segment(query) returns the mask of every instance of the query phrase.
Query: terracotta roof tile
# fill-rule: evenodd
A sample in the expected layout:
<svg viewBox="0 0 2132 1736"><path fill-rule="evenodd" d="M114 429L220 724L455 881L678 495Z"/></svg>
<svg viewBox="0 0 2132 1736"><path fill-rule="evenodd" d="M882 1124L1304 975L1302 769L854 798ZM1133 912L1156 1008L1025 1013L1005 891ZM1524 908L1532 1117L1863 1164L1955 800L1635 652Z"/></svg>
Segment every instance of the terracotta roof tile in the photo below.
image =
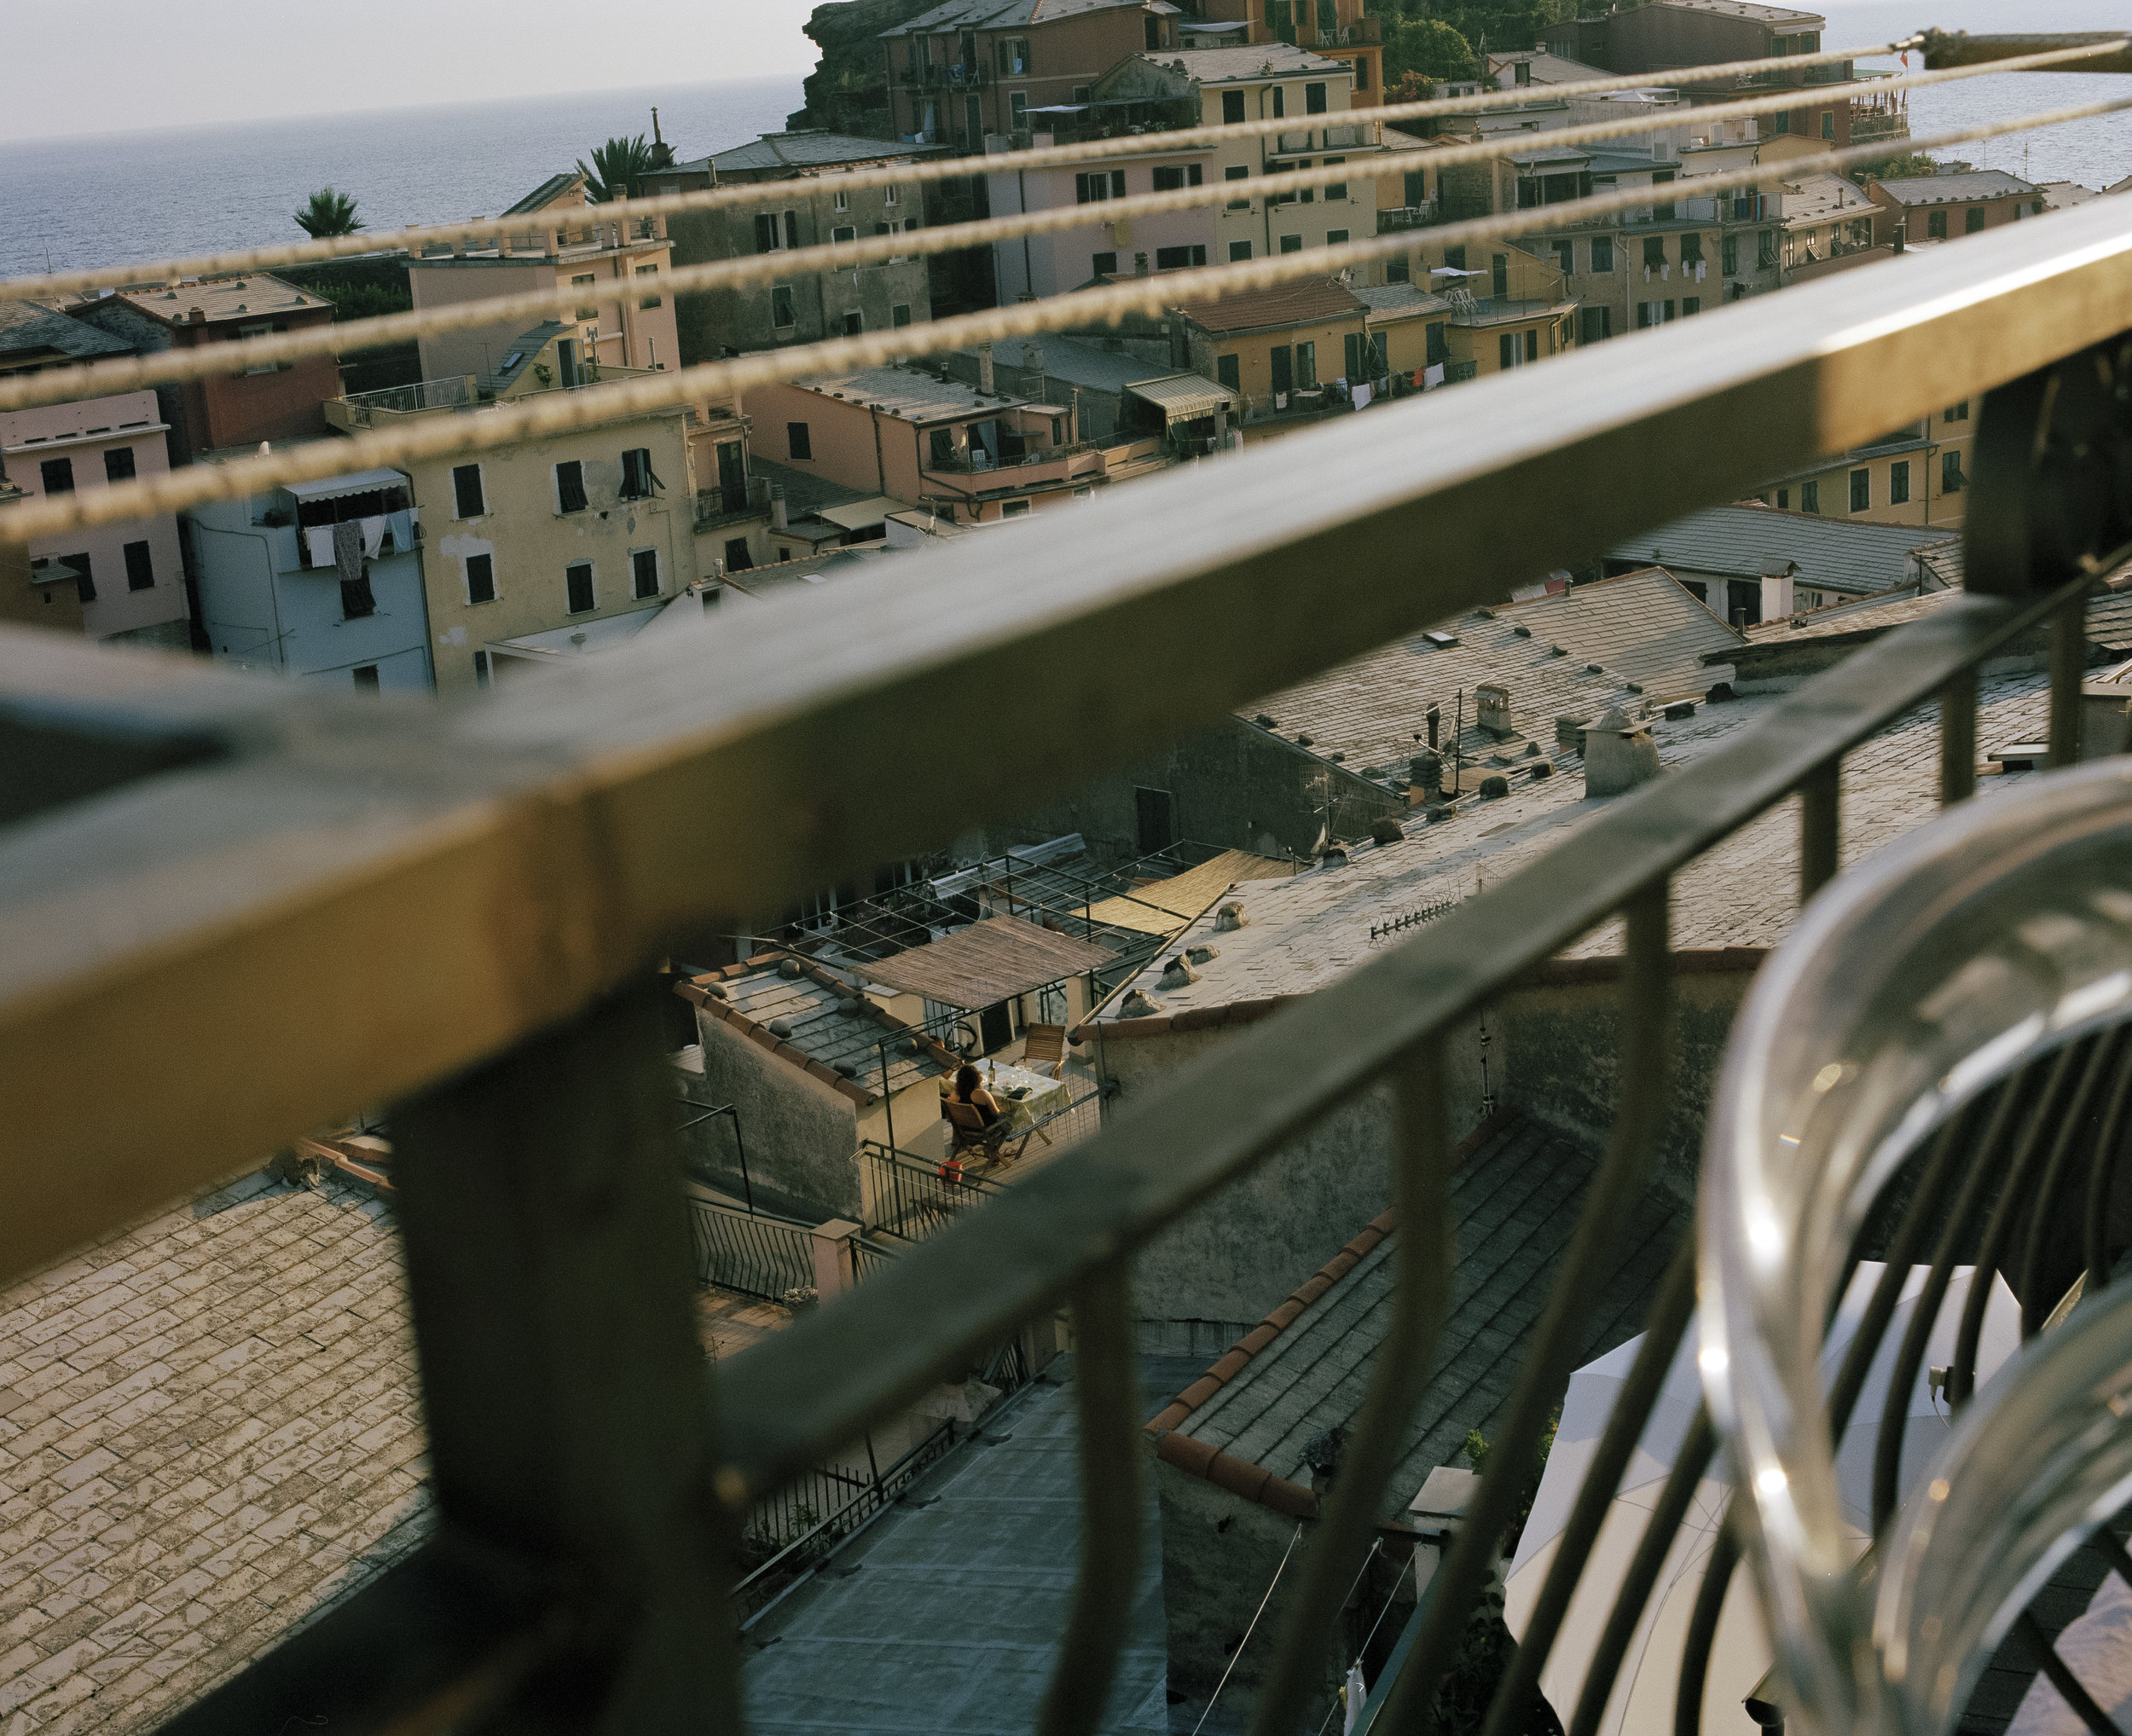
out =
<svg viewBox="0 0 2132 1736"><path fill-rule="evenodd" d="M1264 290L1250 291L1214 300L1179 303L1178 311L1211 333L1224 333L1359 316L1366 311L1366 303L1330 277L1304 279Z"/></svg>

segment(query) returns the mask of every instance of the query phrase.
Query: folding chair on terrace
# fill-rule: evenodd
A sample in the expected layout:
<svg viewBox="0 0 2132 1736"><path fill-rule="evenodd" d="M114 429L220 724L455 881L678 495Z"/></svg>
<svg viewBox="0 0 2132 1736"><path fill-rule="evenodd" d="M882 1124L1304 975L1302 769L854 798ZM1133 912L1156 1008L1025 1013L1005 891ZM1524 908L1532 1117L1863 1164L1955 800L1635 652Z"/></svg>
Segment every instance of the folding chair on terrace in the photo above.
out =
<svg viewBox="0 0 2132 1736"><path fill-rule="evenodd" d="M1026 1132L1013 1139L1011 1150L1007 1149L1011 1132L1004 1117L988 1128L976 1106L943 1098L941 1108L949 1122L951 1132L951 1160L966 1151L979 1154L982 1159L1005 1166L1020 1156L1029 1136Z"/></svg>
<svg viewBox="0 0 2132 1736"><path fill-rule="evenodd" d="M1066 1056L1066 1027L1059 1024L1032 1024L1025 1027L1025 1043L1021 1065L1032 1071L1044 1073L1055 1079L1060 1075Z"/></svg>

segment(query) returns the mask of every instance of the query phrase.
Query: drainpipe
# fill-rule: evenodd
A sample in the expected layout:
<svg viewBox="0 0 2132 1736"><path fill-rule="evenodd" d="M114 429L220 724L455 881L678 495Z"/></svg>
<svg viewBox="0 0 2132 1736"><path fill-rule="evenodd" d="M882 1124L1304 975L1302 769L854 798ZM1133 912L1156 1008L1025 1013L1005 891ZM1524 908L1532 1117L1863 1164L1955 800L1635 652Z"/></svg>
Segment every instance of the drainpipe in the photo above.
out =
<svg viewBox="0 0 2132 1736"><path fill-rule="evenodd" d="M877 475L880 495L886 495L885 474L878 412L869 409L877 458Z"/></svg>
<svg viewBox="0 0 2132 1736"><path fill-rule="evenodd" d="M1028 234L1025 231L1022 239L1023 250L1024 257L1024 290L1034 296L1033 265ZM1021 214L1027 215L1025 171L1017 169L1017 198Z"/></svg>

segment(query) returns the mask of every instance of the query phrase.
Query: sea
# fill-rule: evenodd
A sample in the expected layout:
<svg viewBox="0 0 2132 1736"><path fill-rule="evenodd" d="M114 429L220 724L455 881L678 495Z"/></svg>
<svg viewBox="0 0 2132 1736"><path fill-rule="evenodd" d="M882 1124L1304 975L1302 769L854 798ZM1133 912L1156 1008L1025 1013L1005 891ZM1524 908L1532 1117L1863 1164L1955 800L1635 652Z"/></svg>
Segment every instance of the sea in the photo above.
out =
<svg viewBox="0 0 2132 1736"><path fill-rule="evenodd" d="M549 95L0 144L0 277L162 258L298 239L291 215L315 188L331 184L356 196L363 219L376 229L495 214L611 136L647 130L654 103L665 136L686 160L779 130L803 101L799 70L787 76ZM1926 15L1944 28L1980 33L2123 28L2128 20L2123 0L1823 0L1828 47L1896 40ZM2132 175L2132 111L1952 148L1940 154L2044 181L2070 180L2098 189ZM1990 74L1909 94L1913 136L2132 94L2132 75Z"/></svg>
<svg viewBox="0 0 2132 1736"><path fill-rule="evenodd" d="M0 278L145 261L303 240L291 217L313 190L329 184L356 197L361 219L374 230L497 214L611 137L650 132L656 104L663 135L685 161L783 129L788 115L803 106L802 71L776 77L511 99L33 141L0 142Z"/></svg>

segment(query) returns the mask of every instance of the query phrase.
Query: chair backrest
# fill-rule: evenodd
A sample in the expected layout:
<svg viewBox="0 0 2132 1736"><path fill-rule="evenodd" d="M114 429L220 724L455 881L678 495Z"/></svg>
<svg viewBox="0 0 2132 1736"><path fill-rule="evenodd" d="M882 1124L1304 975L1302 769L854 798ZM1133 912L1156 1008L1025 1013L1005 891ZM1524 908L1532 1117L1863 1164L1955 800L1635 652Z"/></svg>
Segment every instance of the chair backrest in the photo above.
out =
<svg viewBox="0 0 2132 1736"><path fill-rule="evenodd" d="M943 1097L942 1107L951 1122L958 1128L965 1131L981 1133L986 1131L986 1125L980 1111L976 1105Z"/></svg>
<svg viewBox="0 0 2132 1736"><path fill-rule="evenodd" d="M1050 1063L1063 1060L1065 1051L1065 1026L1058 1024L1033 1024L1025 1027L1024 1064Z"/></svg>

